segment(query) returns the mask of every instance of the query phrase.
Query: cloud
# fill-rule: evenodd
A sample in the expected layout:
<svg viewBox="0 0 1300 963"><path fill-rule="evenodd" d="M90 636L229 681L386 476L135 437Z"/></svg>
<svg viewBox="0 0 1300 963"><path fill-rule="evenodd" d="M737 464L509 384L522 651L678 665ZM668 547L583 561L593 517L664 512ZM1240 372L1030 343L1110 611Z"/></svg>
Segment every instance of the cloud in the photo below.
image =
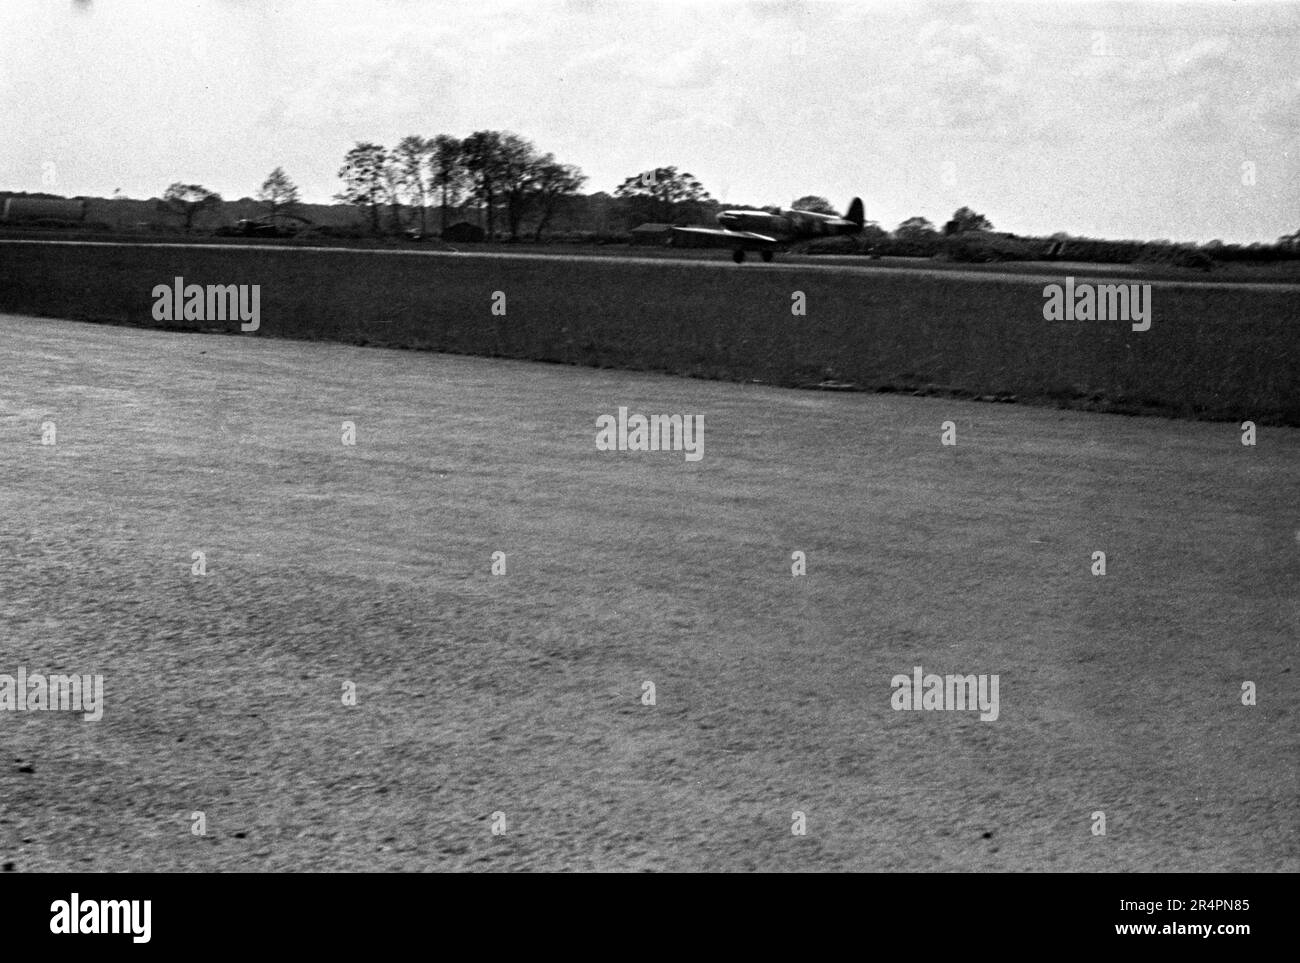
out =
<svg viewBox="0 0 1300 963"><path fill-rule="evenodd" d="M685 89L709 87L716 81L722 70L722 64L703 43L662 57L644 58L628 67L627 74L634 79L667 89Z"/></svg>
<svg viewBox="0 0 1300 963"><path fill-rule="evenodd" d="M672 51L648 50L622 42L579 53L567 59L558 71L561 76L592 82L617 83L626 81L639 86L670 90L702 89L714 86L727 66L727 62L704 42Z"/></svg>
<svg viewBox="0 0 1300 963"><path fill-rule="evenodd" d="M989 34L979 25L932 21L924 26L918 36L919 47L914 63L919 110L912 112L915 118L961 136L1027 139L1035 135L1026 110L1031 62L1024 48Z"/></svg>

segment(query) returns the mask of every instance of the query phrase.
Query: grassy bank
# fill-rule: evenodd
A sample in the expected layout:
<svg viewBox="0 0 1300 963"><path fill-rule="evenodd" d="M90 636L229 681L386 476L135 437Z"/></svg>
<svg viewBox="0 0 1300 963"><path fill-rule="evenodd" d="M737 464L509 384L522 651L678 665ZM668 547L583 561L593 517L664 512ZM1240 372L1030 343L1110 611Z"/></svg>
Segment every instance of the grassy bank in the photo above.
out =
<svg viewBox="0 0 1300 963"><path fill-rule="evenodd" d="M580 260L401 256L379 252L71 246L0 244L0 311L183 329L238 331L238 321L154 321L152 289L180 275L190 284L260 284L261 336L343 341L800 386L831 381L870 390L933 391L1119 411L1300 425L1300 301L1292 291L1162 285L1154 288L1152 329L1134 333L1126 322L1044 321L1042 285L1027 282L805 268L799 264L744 268L708 263L625 263ZM799 290L806 296L806 316L791 315L792 295ZM505 316L491 313L496 291L505 293Z"/></svg>

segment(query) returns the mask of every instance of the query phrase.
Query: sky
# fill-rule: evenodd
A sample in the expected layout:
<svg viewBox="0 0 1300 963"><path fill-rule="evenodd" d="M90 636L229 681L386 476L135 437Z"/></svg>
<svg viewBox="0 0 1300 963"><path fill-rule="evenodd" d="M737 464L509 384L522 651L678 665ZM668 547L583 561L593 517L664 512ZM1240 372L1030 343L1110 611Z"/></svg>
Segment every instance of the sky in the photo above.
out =
<svg viewBox="0 0 1300 963"><path fill-rule="evenodd" d="M722 202L785 205L806 193L826 196L842 211L852 196L863 196L868 218L888 228L913 215L942 224L958 206L970 206L1013 233L1233 242L1270 241L1300 229L1300 2L888 2L670 0L0 0L0 190L46 191L66 195L152 197L174 181L203 184L230 199L253 195L272 168L282 165L309 202L328 202L341 186L336 175L346 150L360 139L391 145L405 135L513 129L588 175L587 191L612 191L624 178L660 165L690 171Z"/></svg>

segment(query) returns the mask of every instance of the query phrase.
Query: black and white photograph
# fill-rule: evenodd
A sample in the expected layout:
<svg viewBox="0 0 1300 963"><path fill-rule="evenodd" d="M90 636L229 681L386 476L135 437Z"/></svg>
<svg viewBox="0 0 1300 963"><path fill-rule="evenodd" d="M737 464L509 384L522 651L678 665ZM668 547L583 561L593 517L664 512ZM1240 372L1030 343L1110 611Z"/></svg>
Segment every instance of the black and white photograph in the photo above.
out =
<svg viewBox="0 0 1300 963"><path fill-rule="evenodd" d="M1115 900L1041 910L1126 942L1154 934L1249 946L1249 878L1300 871L1300 254L1300 4L1291 0L352 0L2 0L0 26L0 881L58 884L21 928L131 947L189 924L112 882L277 894L285 877L410 887L413 874L888 874L873 885L955 874L1021 880L1019 893L1111 877Z"/></svg>

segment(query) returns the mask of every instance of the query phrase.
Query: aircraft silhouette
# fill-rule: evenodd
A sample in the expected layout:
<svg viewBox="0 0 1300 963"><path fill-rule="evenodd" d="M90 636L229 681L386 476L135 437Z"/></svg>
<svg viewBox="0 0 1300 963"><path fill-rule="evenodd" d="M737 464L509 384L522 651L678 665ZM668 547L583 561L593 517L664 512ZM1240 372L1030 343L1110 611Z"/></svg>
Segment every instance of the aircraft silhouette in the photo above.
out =
<svg viewBox="0 0 1300 963"><path fill-rule="evenodd" d="M826 236L853 235L863 231L864 211L862 200L856 197L851 200L846 217L792 209L782 210L775 214L763 211L733 210L720 212L717 217L720 228L694 227L673 227L673 237L688 237L694 242L702 242L708 246L733 247L733 259L738 263L743 263L747 251L758 251L765 262L771 262L775 252L796 242Z"/></svg>

